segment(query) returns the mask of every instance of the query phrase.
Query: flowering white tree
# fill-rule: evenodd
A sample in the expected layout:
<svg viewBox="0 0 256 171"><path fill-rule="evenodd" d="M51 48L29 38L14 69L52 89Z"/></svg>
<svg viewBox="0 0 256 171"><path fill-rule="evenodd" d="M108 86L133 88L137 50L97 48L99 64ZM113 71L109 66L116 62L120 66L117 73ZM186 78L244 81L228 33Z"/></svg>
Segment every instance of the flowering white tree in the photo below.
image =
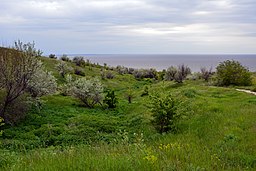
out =
<svg viewBox="0 0 256 171"><path fill-rule="evenodd" d="M103 89L103 87L101 83L98 79L94 78L90 80L85 78L80 78L73 82L73 85L71 91L72 95L80 100L84 103L86 107L93 108L96 104L100 103L101 104Z"/></svg>
<svg viewBox="0 0 256 171"><path fill-rule="evenodd" d="M55 92L57 88L57 84L56 79L52 74L51 72L45 71L44 72L43 68L39 68L34 74L31 79L28 83L27 91L31 94L31 96L35 98L40 97L44 95L52 94L55 93Z"/></svg>
<svg viewBox="0 0 256 171"><path fill-rule="evenodd" d="M40 95L45 94L48 78L47 80L45 75L42 79L39 75L42 75L44 71L43 70L41 61L39 59L42 53L40 50L35 50L35 43L30 43L24 44L19 41L15 43L15 47L10 49L6 48L0 48L0 88L3 92L3 98L0 102L0 117L2 117L6 123L12 124L12 122L16 122L17 118L21 117L17 115L22 115L26 110L22 108L26 104L23 97L27 91L33 87L34 92L36 88L38 92L34 94ZM17 114L21 111L25 111L19 114ZM36 83L33 86L32 82ZM39 83L44 83L44 86ZM44 87L43 90L40 88ZM39 88L35 86L40 86ZM18 111L13 111L16 109Z"/></svg>

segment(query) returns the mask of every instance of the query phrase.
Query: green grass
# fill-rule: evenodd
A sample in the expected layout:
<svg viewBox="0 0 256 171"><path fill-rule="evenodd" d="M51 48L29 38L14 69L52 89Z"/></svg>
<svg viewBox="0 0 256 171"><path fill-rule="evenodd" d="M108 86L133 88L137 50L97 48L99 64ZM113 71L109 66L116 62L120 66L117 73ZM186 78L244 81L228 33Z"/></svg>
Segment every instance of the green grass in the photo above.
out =
<svg viewBox="0 0 256 171"><path fill-rule="evenodd" d="M233 88L224 88L205 85L202 80L196 81L186 80L184 84L178 84L171 82L155 82L148 79L137 81L130 75L120 75L115 72L115 78L110 80L102 80L105 87L115 90L119 101L117 109L108 110L98 106L93 109L84 108L78 100L68 96L55 95L44 97L45 102L41 111L32 110L24 121L13 127L5 125L3 136L1 140L0 165L0 170L147 170L252 170L256 170L256 96L237 91ZM187 106L184 106L186 115L176 124L177 131L161 135L156 132L150 121L151 115L146 106L149 100L148 96L140 97L145 85L149 86L149 93L159 92L166 93L171 92L176 98L181 96ZM92 71L85 67L84 69L87 77L100 76L100 68L93 68ZM44 58L45 65L57 75L54 67L55 60ZM134 93L132 104L128 104L126 94L129 87Z"/></svg>

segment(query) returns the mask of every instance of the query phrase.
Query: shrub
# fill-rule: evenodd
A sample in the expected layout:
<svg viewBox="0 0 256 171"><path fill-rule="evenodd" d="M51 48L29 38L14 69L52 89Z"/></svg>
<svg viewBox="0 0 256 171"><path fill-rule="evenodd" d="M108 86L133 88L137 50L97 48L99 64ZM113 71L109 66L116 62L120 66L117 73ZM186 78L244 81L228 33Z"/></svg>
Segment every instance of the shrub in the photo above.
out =
<svg viewBox="0 0 256 171"><path fill-rule="evenodd" d="M73 69L73 68L68 66L65 62L61 61L60 63L56 64L55 68L57 69L60 75L64 78L67 73L71 73Z"/></svg>
<svg viewBox="0 0 256 171"><path fill-rule="evenodd" d="M203 79L208 82L212 74L213 74L212 69L211 67L208 71L205 67L204 67L200 69L201 71L201 75L202 79Z"/></svg>
<svg viewBox="0 0 256 171"><path fill-rule="evenodd" d="M191 73L191 69L187 66L186 67L183 63L182 65L178 66L178 68L177 68L173 66L169 67L166 72L165 76L165 80L173 81L171 80L173 80L178 83L181 83L186 79L187 75Z"/></svg>
<svg viewBox="0 0 256 171"><path fill-rule="evenodd" d="M147 96L149 93L149 87L148 86L144 86L144 87L143 91L141 95L143 98L143 96Z"/></svg>
<svg viewBox="0 0 256 171"><path fill-rule="evenodd" d="M217 71L217 84L221 86L226 86L233 85L244 86L251 85L252 83L251 73L250 73L248 69L243 66L237 61L231 60L233 61L228 60L223 62L222 62L218 65L216 69Z"/></svg>
<svg viewBox="0 0 256 171"><path fill-rule="evenodd" d="M55 93L55 92L57 88L57 84L56 79L52 74L51 72L45 71L41 68L41 69L36 71L36 72L31 79L28 84L27 91L28 92L30 93L33 98L37 98L42 96Z"/></svg>
<svg viewBox="0 0 256 171"><path fill-rule="evenodd" d="M60 60L68 62L72 62L71 61L67 55L63 54L60 58Z"/></svg>
<svg viewBox="0 0 256 171"><path fill-rule="evenodd" d="M85 72L81 69L77 67L76 67L74 72L76 75L85 76Z"/></svg>
<svg viewBox="0 0 256 171"><path fill-rule="evenodd" d="M95 79L88 80L85 78L80 78L73 82L73 85L71 90L71 94L75 97L77 98L84 103L86 107L93 108L96 104L100 103L101 104L102 97L103 87L99 80L94 78Z"/></svg>
<svg viewBox="0 0 256 171"><path fill-rule="evenodd" d="M109 90L108 92L107 90L107 95L106 95L104 100L103 101L104 103L108 105L108 108L115 108L118 102L117 98L116 97L115 92L113 90Z"/></svg>
<svg viewBox="0 0 256 171"><path fill-rule="evenodd" d="M112 72L108 71L106 73L106 78L109 79L113 79L115 76Z"/></svg>
<svg viewBox="0 0 256 171"><path fill-rule="evenodd" d="M126 93L126 98L127 96L128 103L132 103L132 99L134 98L134 91L129 87Z"/></svg>
<svg viewBox="0 0 256 171"><path fill-rule="evenodd" d="M56 59L57 59L56 55L55 54L51 54L50 53L49 58Z"/></svg>
<svg viewBox="0 0 256 171"><path fill-rule="evenodd" d="M169 94L162 97L159 94L155 94L150 96L149 108L152 113L153 118L152 122L158 132L162 133L165 132L172 130L174 127L175 123L180 116L178 112L178 106L179 108L180 101L176 100L173 96Z"/></svg>
<svg viewBox="0 0 256 171"><path fill-rule="evenodd" d="M1 129L1 125L2 127L4 125L4 121L3 118L0 117L0 127ZM1 137L3 133L3 130L0 129L0 136ZM0 144L1 146L1 142Z"/></svg>
<svg viewBox="0 0 256 171"><path fill-rule="evenodd" d="M137 79L149 78L153 78L157 79L157 71L155 69L151 68L152 69L146 69L134 70L133 73L134 77Z"/></svg>
<svg viewBox="0 0 256 171"><path fill-rule="evenodd" d="M81 57L77 56L79 57L74 57L73 59L73 63L74 63L78 66L82 67L86 66L86 63L83 57Z"/></svg>
<svg viewBox="0 0 256 171"><path fill-rule="evenodd" d="M173 66L169 67L165 73L164 79L168 81L170 81L174 80L175 76L175 75L177 72L177 68Z"/></svg>

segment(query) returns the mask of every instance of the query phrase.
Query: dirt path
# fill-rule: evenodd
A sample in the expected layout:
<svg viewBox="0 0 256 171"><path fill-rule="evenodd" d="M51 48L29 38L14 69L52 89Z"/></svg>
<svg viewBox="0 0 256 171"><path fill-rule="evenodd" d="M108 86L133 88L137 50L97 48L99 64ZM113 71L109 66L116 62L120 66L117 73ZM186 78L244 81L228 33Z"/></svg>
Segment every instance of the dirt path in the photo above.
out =
<svg viewBox="0 0 256 171"><path fill-rule="evenodd" d="M256 92L254 92L249 90L239 89L235 89L238 91L247 93L251 94L256 95Z"/></svg>

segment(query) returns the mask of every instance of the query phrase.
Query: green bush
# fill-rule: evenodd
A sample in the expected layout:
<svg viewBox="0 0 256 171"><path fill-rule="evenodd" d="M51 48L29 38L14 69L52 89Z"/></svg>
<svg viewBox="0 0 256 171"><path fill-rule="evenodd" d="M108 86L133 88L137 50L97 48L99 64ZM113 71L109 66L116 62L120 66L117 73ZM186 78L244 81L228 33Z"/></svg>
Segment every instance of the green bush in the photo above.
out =
<svg viewBox="0 0 256 171"><path fill-rule="evenodd" d="M149 95L149 87L147 86L145 86L141 95L142 97L145 96Z"/></svg>
<svg viewBox="0 0 256 171"><path fill-rule="evenodd" d="M106 94L105 98L103 102L108 105L108 108L115 108L118 102L117 98L116 97L115 92L113 90L109 90L107 93L107 96Z"/></svg>
<svg viewBox="0 0 256 171"><path fill-rule="evenodd" d="M5 124L2 122L4 121L3 118L0 117L0 127ZM0 136L2 136L3 132L4 131L0 129Z"/></svg>
<svg viewBox="0 0 256 171"><path fill-rule="evenodd" d="M162 133L170 131L173 129L176 121L179 117L180 115L178 111L178 107L180 103L180 101L176 99L170 94L162 96L158 95L160 94L156 94L150 96L149 108L152 113L153 118L152 122L158 132Z"/></svg>
<svg viewBox="0 0 256 171"><path fill-rule="evenodd" d="M217 84L221 86L237 85L238 86L247 86L252 84L252 81L251 74L248 69L243 66L237 61L232 60L228 60L223 62L222 62L218 65L216 69L217 71Z"/></svg>

